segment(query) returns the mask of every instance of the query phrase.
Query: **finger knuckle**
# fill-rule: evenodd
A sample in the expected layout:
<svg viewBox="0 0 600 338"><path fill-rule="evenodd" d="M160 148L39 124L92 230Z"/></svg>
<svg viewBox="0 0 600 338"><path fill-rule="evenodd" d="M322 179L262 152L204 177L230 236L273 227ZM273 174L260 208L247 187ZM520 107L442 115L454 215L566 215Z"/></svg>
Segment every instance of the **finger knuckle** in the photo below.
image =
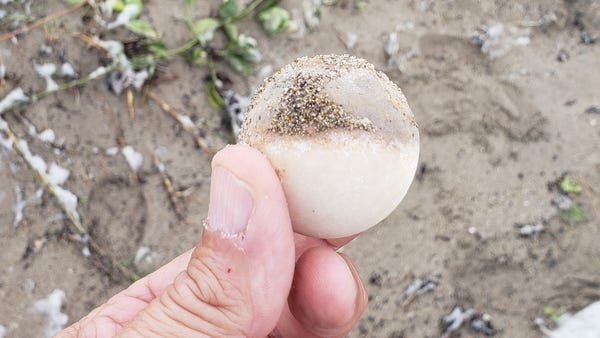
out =
<svg viewBox="0 0 600 338"><path fill-rule="evenodd" d="M200 331L215 332L215 330L222 330L229 335L243 335L244 328L252 321L252 308L248 302L247 292L229 280L219 268L219 262L213 257L208 256L201 259L192 259L187 270L178 277L172 288L167 289L168 301L165 302L167 307L172 307L174 313L184 311L190 315L177 318L191 318L188 322L181 324Z"/></svg>

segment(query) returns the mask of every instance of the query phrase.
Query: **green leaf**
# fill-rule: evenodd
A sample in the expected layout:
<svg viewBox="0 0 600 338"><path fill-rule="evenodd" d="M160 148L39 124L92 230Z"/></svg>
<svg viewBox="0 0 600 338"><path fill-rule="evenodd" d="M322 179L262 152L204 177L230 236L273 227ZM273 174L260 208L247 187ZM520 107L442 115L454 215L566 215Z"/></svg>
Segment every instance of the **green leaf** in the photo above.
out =
<svg viewBox="0 0 600 338"><path fill-rule="evenodd" d="M254 70L254 69L253 65L249 62L245 60L240 56L238 55L228 55L227 54L226 59L230 66L237 72L242 74L247 75L251 74Z"/></svg>
<svg viewBox="0 0 600 338"><path fill-rule="evenodd" d="M151 24L145 21L141 20L134 19L129 21L126 26L130 30L134 33L147 37L147 38L155 40L160 38L159 34L155 31Z"/></svg>
<svg viewBox="0 0 600 338"><path fill-rule="evenodd" d="M131 64L134 70L137 71L143 70L149 68L153 68L155 64L155 62L154 58L150 55L139 55L141 56L136 56L131 58Z"/></svg>
<svg viewBox="0 0 600 338"><path fill-rule="evenodd" d="M211 81L207 83L207 94L209 102L209 103L214 109L218 110L222 109L224 105L224 101L217 89L215 84Z"/></svg>
<svg viewBox="0 0 600 338"><path fill-rule="evenodd" d="M155 56L159 58L168 56L168 51L166 47L162 41L154 41L148 46L148 50Z"/></svg>
<svg viewBox="0 0 600 338"><path fill-rule="evenodd" d="M84 1L87 1L85 0L67 0L68 5L72 6L75 5L79 4Z"/></svg>
<svg viewBox="0 0 600 338"><path fill-rule="evenodd" d="M320 22L321 14L321 4L309 1L303 2L303 7L304 21L308 28L312 30L319 26Z"/></svg>
<svg viewBox="0 0 600 338"><path fill-rule="evenodd" d="M274 34L283 32L287 30L289 26L290 15L288 11L278 6L274 6L262 11L258 15L258 19L262 24L265 30L270 34Z"/></svg>
<svg viewBox="0 0 600 338"><path fill-rule="evenodd" d="M193 25L192 29L194 34L196 38L203 46L214 38L214 34L220 25L220 23L217 19L211 18L205 18L198 21Z"/></svg>
<svg viewBox="0 0 600 338"><path fill-rule="evenodd" d="M235 24L231 23L225 23L224 26L225 33L226 33L229 39L233 40L237 40L239 35L238 28Z"/></svg>
<svg viewBox="0 0 600 338"><path fill-rule="evenodd" d="M543 311L545 316L551 321L556 324L557 323L560 316L558 313L558 311L552 307L548 306L546 307L544 307Z"/></svg>
<svg viewBox="0 0 600 338"><path fill-rule="evenodd" d="M123 1L119 0L115 0L112 6L112 9L117 12L121 12L123 9L125 5Z"/></svg>
<svg viewBox="0 0 600 338"><path fill-rule="evenodd" d="M364 10L367 6L367 2L363 0L358 0L360 1L357 1L355 5L356 9L360 10Z"/></svg>
<svg viewBox="0 0 600 338"><path fill-rule="evenodd" d="M243 61L242 64L256 63L261 62L262 56L257 47L257 41L253 38L243 34L240 34L237 40L230 40L227 46L227 56L228 60L235 70L245 74L248 73L248 67L241 65L239 61ZM247 70L242 71L243 69Z"/></svg>
<svg viewBox="0 0 600 338"><path fill-rule="evenodd" d="M206 66L208 63L208 55L207 53L204 49L197 47L192 50L191 55L191 62L196 65L201 66Z"/></svg>
<svg viewBox="0 0 600 338"><path fill-rule="evenodd" d="M138 16L142 11L143 7L142 0L116 0L114 6L119 6L123 10L127 7L129 6L136 9L135 16L131 17L134 18Z"/></svg>
<svg viewBox="0 0 600 338"><path fill-rule="evenodd" d="M585 222L587 218L584 211L579 205L574 205L567 209L560 210L560 217L562 221L568 224L573 225Z"/></svg>
<svg viewBox="0 0 600 338"><path fill-rule="evenodd" d="M112 29L120 26L125 25L129 22L135 19L142 13L143 7L141 0L127 0L123 1L117 1L112 4L115 11L120 12L115 21L108 24L106 29Z"/></svg>
<svg viewBox="0 0 600 338"><path fill-rule="evenodd" d="M224 0L222 4L219 9L219 15L222 19L226 19L231 17L236 14L237 10L237 5L236 0Z"/></svg>
<svg viewBox="0 0 600 338"><path fill-rule="evenodd" d="M572 177L570 176L564 176L559 183L559 186L562 192L567 193L581 193L583 190L582 186Z"/></svg>

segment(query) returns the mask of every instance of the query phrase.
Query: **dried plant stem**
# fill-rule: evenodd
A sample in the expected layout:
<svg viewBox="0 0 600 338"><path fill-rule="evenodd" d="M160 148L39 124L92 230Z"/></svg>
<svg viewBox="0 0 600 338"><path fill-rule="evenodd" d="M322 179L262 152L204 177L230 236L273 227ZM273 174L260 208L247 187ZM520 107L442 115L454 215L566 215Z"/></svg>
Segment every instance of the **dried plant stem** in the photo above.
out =
<svg viewBox="0 0 600 338"><path fill-rule="evenodd" d="M156 55L157 58L167 58L172 57L186 52L199 44L195 38L188 41L184 44L178 47L171 49L167 50L164 54ZM100 42L96 37L87 35L79 32L73 32L72 36L85 42L91 47L104 51L104 52L108 52L104 46Z"/></svg>
<svg viewBox="0 0 600 338"><path fill-rule="evenodd" d="M113 129L115 130L116 136L116 141L120 149L126 146L125 138L124 133L118 122L115 117L110 105L106 102L105 98L101 94L97 94L98 101L100 102L104 111L108 116L112 125Z"/></svg>
<svg viewBox="0 0 600 338"><path fill-rule="evenodd" d="M539 329L542 334L544 334L544 336L548 338L552 338L555 337L553 332L546 327L544 326L538 326Z"/></svg>
<svg viewBox="0 0 600 338"><path fill-rule="evenodd" d="M186 220L183 214L177 197L177 193L173 187L172 182L168 174L164 165L160 160L156 154L154 154L154 163L160 174L163 181L164 186L169 196L170 201L175 213L180 220Z"/></svg>
<svg viewBox="0 0 600 338"><path fill-rule="evenodd" d="M96 37L90 36L79 32L75 32L71 34L73 37L81 40L85 42L91 47L101 50L105 52L109 52L108 51L100 42Z"/></svg>
<svg viewBox="0 0 600 338"><path fill-rule="evenodd" d="M94 242L90 240L89 245L90 250L98 259L98 268L102 270L112 281L119 283L125 282L127 281L132 282L140 279L140 276L122 264L117 262L100 247Z"/></svg>
<svg viewBox="0 0 600 338"><path fill-rule="evenodd" d="M113 64L103 69L101 72L91 75L59 85L56 89L48 91L43 91L37 94L32 95L32 100L31 98L32 103L38 101L43 98L60 91L66 90L86 84L91 81L98 78L103 76L116 69L117 65Z"/></svg>
<svg viewBox="0 0 600 338"><path fill-rule="evenodd" d="M56 12L49 15L45 17L39 19L28 25L22 27L14 31L0 35L0 41L8 40L14 37L19 34L26 32L55 19L59 18L76 10L84 6L89 1L82 1L72 6Z"/></svg>
<svg viewBox="0 0 600 338"><path fill-rule="evenodd" d="M402 302L401 307L402 309L406 309L417 297L416 293L412 293Z"/></svg>
<svg viewBox="0 0 600 338"><path fill-rule="evenodd" d="M88 235L88 233L80 222L79 217L74 214L64 203L58 196L55 185L50 183L47 179L46 175L37 170L27 158L24 151L19 144L19 140L8 125L1 131L3 131L12 142L12 146L18 155L22 157L30 169L34 172L35 176L43 185L56 199L69 220L69 222L77 233L83 236ZM100 263L100 268L112 279L117 282L123 282L127 280L134 281L140 278L139 276L121 264L115 262L106 252L90 239L88 243L90 250L95 253Z"/></svg>
<svg viewBox="0 0 600 338"><path fill-rule="evenodd" d="M114 64L108 67L107 67L101 72L97 73L92 76L89 75L80 79L77 79L60 85L55 89L51 90L47 90L32 94L27 101L18 101L11 105L1 112L2 113L12 110L16 108L33 104L48 96L58 92L70 89L86 84L91 81L107 74L117 68Z"/></svg>
<svg viewBox="0 0 600 338"><path fill-rule="evenodd" d="M24 159L28 166L35 174L38 179L51 194L55 196L61 208L65 213L70 222L78 233L82 235L87 234L86 230L82 226L77 216L72 213L72 212L64 203L59 197L54 185L49 182L45 174L37 170L28 159L24 151L19 144L19 140L8 125L6 128L2 130L12 142L12 146L19 156L20 156Z"/></svg>
<svg viewBox="0 0 600 338"><path fill-rule="evenodd" d="M182 116L178 113L167 103L163 100L159 98L156 94L151 91L147 91L147 96L161 107L161 109L167 113L175 119L183 128L187 132L194 137L196 143L201 149L207 153L212 154L215 152L210 149L205 139L201 136L199 131L197 128L193 128L186 124L182 122Z"/></svg>
<svg viewBox="0 0 600 338"><path fill-rule="evenodd" d="M102 104L102 107L104 111L108 116L115 131L116 135L116 140L118 145L120 149L123 149L127 144L125 139L125 135L122 128L120 124L117 120L110 105L106 101L103 95L97 94L98 101ZM135 169L131 168L131 172L134 180L136 180L139 184L142 181L140 176Z"/></svg>
<svg viewBox="0 0 600 338"><path fill-rule="evenodd" d="M133 99L133 94L130 88L127 91L127 103L129 114L130 120L132 120L132 122L135 118L135 111Z"/></svg>

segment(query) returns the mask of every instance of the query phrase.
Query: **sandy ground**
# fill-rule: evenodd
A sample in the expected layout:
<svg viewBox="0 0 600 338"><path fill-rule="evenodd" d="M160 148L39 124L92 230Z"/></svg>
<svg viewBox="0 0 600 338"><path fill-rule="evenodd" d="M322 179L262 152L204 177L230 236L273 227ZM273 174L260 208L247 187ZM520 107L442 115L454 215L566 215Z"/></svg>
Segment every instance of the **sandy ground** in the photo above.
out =
<svg viewBox="0 0 600 338"><path fill-rule="evenodd" d="M585 110L600 103L600 3L596 1L544 1L534 5L527 1L436 1L372 0L363 11L338 7L325 7L319 29L297 40L285 35L269 38L251 23L246 27L259 41L265 61L276 69L303 55L348 52L370 60L404 90L420 126L422 143L420 172L403 203L389 218L348 245L344 250L355 260L369 292L370 306L350 337L440 337L440 320L457 305L490 315L498 337L541 337L532 322L551 306L559 313L578 310L600 297L600 115ZM104 81L95 81L82 89L54 95L37 104L4 116L20 136L28 140L33 152L72 171L65 187L79 195L82 221L99 244L114 260L130 266L139 246L149 246L156 254L138 267L141 273L154 269L193 245L200 232L199 224L207 208L210 156L196 149L193 139L156 105L136 99L136 120L129 120L125 98L108 92ZM20 157L0 148L0 324L7 328L7 337L42 337L47 321L32 310L33 303L59 288L66 292L64 310L72 323L127 285L113 282L69 237L68 225L54 199L46 193L40 202L26 207L24 219L16 229L13 225L17 186L30 199L39 186ZM191 116L217 146L227 144L219 113L210 108L205 94L205 71L190 67L183 58L173 58L165 66L178 79L159 83L153 90L176 109ZM0 44L0 59L22 88L42 89L44 84L32 67L45 33L40 27L20 37L18 46L6 41ZM80 27L80 14L73 13L51 27L64 35L54 44L54 53L41 60L58 62L60 52L84 74L99 66L99 54L68 35ZM507 27L530 24L529 45L511 47L506 54L492 59L471 42L476 28L503 22L507 41L515 41ZM573 199L583 207L588 221L572 226L561 221L551 201L560 195L551 185L567 171L584 185L584 192ZM171 48L186 42L187 34L180 8L168 2L148 1L144 15L154 23ZM144 155L143 165L136 179L122 156L108 156L104 150L117 145L115 129L103 103L109 104L126 142ZM184 216L194 221L186 225L177 218L152 160L153 151L162 159L176 189L188 192L181 200ZM58 139L52 147L30 138L19 116L24 116L41 129L54 129ZM405 303L400 294L416 278L427 278L438 284L434 290ZM388 63L384 49L390 33L396 30L399 49L394 63ZM64 6L59 1L33 2L32 11L42 16ZM596 44L582 44L580 27L573 25L578 11L582 12L586 31L599 40ZM533 237L521 237L516 225L542 223L545 231ZM358 43L350 52L339 37L349 32L357 33ZM253 76L237 88L246 92L259 83ZM460 337L483 337L466 326L460 330ZM287 9L300 7L301 1L282 1ZM198 7L198 17L207 14L208 5Z"/></svg>

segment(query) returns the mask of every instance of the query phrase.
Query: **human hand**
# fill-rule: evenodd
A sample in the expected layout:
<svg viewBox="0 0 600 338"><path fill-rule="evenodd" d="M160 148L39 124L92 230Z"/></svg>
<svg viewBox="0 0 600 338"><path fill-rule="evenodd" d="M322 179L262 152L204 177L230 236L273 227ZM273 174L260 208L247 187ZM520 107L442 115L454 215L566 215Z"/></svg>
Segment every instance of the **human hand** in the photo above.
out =
<svg viewBox="0 0 600 338"><path fill-rule="evenodd" d="M267 159L254 148L237 145L225 148L214 157L208 217L201 238L195 248L178 257L153 273L136 282L82 319L58 334L57 338L86 337L224 337L342 337L351 330L366 307L367 302L366 293L357 273L349 258L336 252L336 248L348 242L352 238L330 241L306 237L293 233L284 194L277 176Z"/></svg>

